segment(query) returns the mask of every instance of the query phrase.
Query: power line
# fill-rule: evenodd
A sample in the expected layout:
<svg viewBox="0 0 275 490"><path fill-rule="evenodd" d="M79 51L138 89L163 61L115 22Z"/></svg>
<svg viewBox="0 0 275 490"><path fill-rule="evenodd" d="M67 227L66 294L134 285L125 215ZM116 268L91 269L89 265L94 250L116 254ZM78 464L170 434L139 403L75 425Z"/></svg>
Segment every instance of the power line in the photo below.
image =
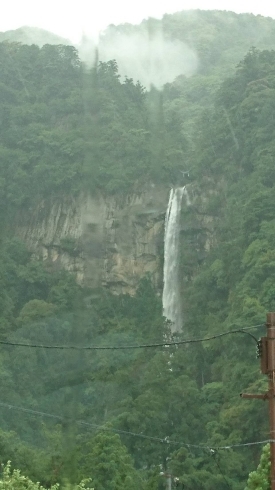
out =
<svg viewBox="0 0 275 490"><path fill-rule="evenodd" d="M113 428L87 422L80 420L75 420L71 419L71 422L94 429L98 430L107 431L139 438L150 440L153 442L157 442L162 444L175 445L192 449L199 449L204 451L206 450L213 454L213 451L223 450L227 450L237 448L253 446L258 445L263 445L272 442L270 439L266 440L243 443L227 445L225 446L212 446L204 444L191 444L172 440L168 437L161 438L157 437L149 436L145 434ZM70 419L55 414L51 414L46 412L34 410L16 406L11 404L0 402L0 406L12 410L19 411L33 415L41 416L58 420L68 422Z"/></svg>
<svg viewBox="0 0 275 490"><path fill-rule="evenodd" d="M226 485L229 489L231 488L227 479L224 474L216 457L216 452L215 450L212 454L214 461L216 465L217 466L220 473L223 478L224 482L225 480Z"/></svg>
<svg viewBox="0 0 275 490"><path fill-rule="evenodd" d="M275 441L271 439L267 439L267 440L258 441L245 443L233 444L224 446L210 447L210 449L219 450L224 450L237 448L242 447L250 446L261 445L266 444L271 442L275 442Z"/></svg>
<svg viewBox="0 0 275 490"><path fill-rule="evenodd" d="M246 334L252 337L256 342L258 341L255 336L248 332L248 330L257 328L265 326L264 324L260 324L249 327L245 327L240 329L231 330L215 335L203 338L182 340L170 342L164 342L148 344L129 345L105 346L87 346L65 345L53 345L8 341L0 340L0 344L10 346L21 347L40 348L44 349L67 350L122 350L163 347L178 346L186 344L199 343L217 339L228 335L237 334Z"/></svg>

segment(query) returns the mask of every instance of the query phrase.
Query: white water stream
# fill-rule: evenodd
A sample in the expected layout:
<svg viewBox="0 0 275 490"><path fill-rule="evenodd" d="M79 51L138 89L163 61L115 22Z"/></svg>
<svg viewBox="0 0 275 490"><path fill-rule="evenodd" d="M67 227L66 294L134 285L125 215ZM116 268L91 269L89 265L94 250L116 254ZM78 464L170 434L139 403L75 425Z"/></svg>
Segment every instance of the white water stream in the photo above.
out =
<svg viewBox="0 0 275 490"><path fill-rule="evenodd" d="M180 188L171 189L166 213L165 224L164 251L164 269L163 276L164 284L162 302L163 300L163 315L172 322L171 329L172 332L180 331L182 328L182 321L179 276L179 244L180 232L179 228L180 224L180 220L181 206L183 194L186 194L187 200L188 202L188 196L185 187Z"/></svg>

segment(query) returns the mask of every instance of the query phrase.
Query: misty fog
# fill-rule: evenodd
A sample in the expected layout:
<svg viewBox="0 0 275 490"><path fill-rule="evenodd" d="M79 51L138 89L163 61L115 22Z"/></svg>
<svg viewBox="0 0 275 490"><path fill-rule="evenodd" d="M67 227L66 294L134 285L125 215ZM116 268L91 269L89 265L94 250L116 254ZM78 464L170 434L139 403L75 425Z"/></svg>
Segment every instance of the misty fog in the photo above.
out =
<svg viewBox="0 0 275 490"><path fill-rule="evenodd" d="M161 30L151 34L145 30L141 32L121 32L110 28L100 36L98 44L98 59L101 61L108 61L113 58L117 61L120 75L124 78L126 76L133 78L135 82L140 81L147 89L152 85L157 88L161 88L166 83L172 82L178 75L192 76L196 71L198 66L198 58L196 53L187 45L176 39L172 40L166 38ZM94 41L84 37L79 48L81 58L87 63L92 64L95 60L96 47Z"/></svg>

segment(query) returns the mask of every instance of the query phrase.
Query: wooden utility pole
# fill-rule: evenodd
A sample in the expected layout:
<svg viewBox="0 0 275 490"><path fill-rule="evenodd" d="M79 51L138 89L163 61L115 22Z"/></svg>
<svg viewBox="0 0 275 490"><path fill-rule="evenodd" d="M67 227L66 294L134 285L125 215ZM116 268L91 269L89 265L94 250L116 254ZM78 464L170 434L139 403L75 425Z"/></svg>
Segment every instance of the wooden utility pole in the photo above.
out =
<svg viewBox="0 0 275 490"><path fill-rule="evenodd" d="M264 394L241 394L241 397L250 399L253 398L268 400L269 404L269 414L270 436L270 449L271 471L270 475L271 485L271 490L275 490L275 312L267 313L267 320L266 324L267 330L267 337L262 337L258 343L259 355L261 359L261 372L268 375L268 391Z"/></svg>
<svg viewBox="0 0 275 490"><path fill-rule="evenodd" d="M166 478L166 489L168 490L172 490L172 474L168 473L161 472L160 475Z"/></svg>
<svg viewBox="0 0 275 490"><path fill-rule="evenodd" d="M268 392L269 406L270 430L270 446L271 468L271 490L275 490L275 312L267 314L267 339L268 337L267 346L267 357L269 388Z"/></svg>

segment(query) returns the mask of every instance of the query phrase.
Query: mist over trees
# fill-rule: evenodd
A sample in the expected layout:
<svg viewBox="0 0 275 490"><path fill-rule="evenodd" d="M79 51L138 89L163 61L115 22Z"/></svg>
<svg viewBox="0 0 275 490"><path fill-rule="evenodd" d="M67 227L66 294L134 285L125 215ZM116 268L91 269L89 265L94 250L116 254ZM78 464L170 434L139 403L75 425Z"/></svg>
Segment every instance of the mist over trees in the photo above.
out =
<svg viewBox="0 0 275 490"><path fill-rule="evenodd" d="M169 337L169 326L162 316L162 304L149 276L141 280L136 295L112 295L106 290L89 291L79 288L72 273L48 269L44 263L34 259L23 243L15 237L13 228L19 209L27 212L44 198L54 199L97 189L104 195L125 195L149 182L168 186L185 184L181 171L189 169L188 183L195 205L182 209L180 272L185 315L184 330L179 338L203 338L232 329L264 324L266 311L275 309L274 246L275 242L274 157L275 53L272 49L275 20L217 12L198 12L163 17L164 33L191 46L200 60L196 74L190 77L180 76L160 89L146 88L129 73L124 79L116 59L103 60L88 68L74 46L46 44L42 47L5 41L0 43L0 217L1 224L0 287L0 340L33 344L86 346L139 345L160 342ZM243 489L251 472L246 488L267 488L265 450L259 472L251 473L258 465L261 449L258 445L212 452L201 447L228 446L267 439L266 407L258 400L240 400L239 392L262 392L266 381L260 373L252 340L239 336L228 336L212 342L169 348L106 351L33 349L0 344L1 416L0 447L1 463L9 461L31 480L23 485L18 472L11 477L8 465L1 477L4 482L13 477L19 488L38 488L32 481L48 488L58 483L78 488L79 482L91 478L87 485L93 488L161 490L165 488L165 478L159 474L170 471L188 490ZM138 27L121 26L117 32L133 32L139 37ZM255 335L262 335L262 328L255 328Z"/></svg>

